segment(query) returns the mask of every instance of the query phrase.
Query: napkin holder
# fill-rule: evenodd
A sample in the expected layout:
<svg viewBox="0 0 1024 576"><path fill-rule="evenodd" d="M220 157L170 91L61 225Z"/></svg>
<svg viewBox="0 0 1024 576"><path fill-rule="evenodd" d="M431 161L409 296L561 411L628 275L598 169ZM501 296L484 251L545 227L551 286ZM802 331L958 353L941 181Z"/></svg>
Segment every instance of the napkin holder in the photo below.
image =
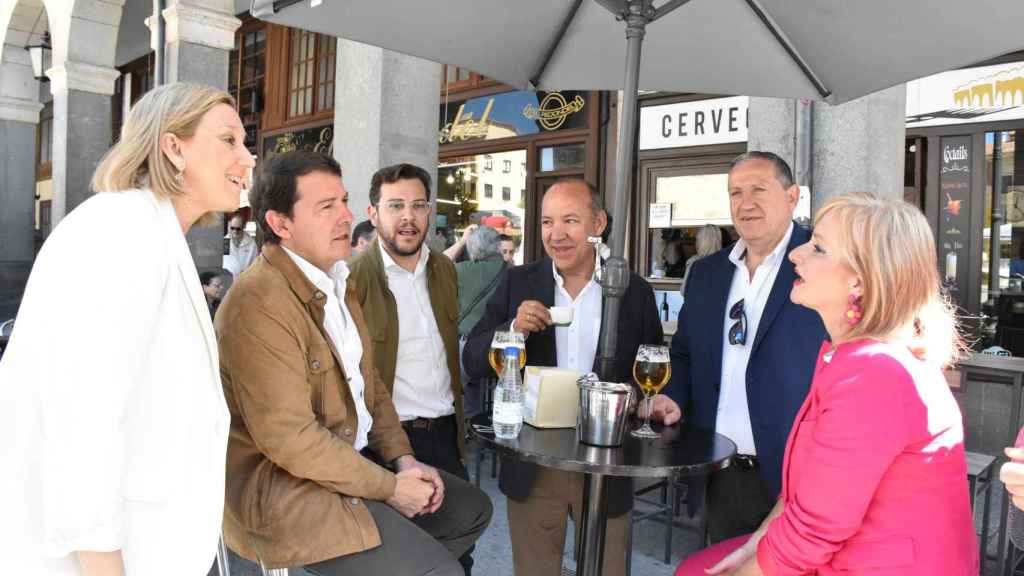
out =
<svg viewBox="0 0 1024 576"><path fill-rule="evenodd" d="M527 366L525 372L523 413L525 422L537 428L572 428L576 427L579 405L579 395L577 381L581 375L579 371L547 367Z"/></svg>

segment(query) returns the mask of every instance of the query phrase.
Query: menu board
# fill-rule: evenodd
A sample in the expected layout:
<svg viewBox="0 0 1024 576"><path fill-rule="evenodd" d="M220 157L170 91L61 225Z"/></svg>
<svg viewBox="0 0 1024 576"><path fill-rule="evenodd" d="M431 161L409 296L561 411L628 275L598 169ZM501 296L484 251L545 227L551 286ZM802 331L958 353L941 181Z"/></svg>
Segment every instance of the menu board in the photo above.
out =
<svg viewBox="0 0 1024 576"><path fill-rule="evenodd" d="M940 278L954 300L962 303L967 288L968 236L970 221L971 151L971 136L954 136L941 138L941 164L939 181L940 213L938 243Z"/></svg>

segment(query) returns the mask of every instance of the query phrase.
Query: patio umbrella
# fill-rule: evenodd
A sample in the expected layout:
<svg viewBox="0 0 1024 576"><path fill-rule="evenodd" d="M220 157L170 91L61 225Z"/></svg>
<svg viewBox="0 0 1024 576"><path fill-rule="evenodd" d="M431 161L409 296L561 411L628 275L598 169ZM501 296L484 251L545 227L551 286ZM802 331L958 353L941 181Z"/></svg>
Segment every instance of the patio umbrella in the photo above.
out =
<svg viewBox="0 0 1024 576"><path fill-rule="evenodd" d="M1015 0L663 0L447 0L443 2L386 0L253 0L252 15L266 21L354 40L422 58L466 68L517 87L541 90L624 90L623 110L616 166L616 190L609 258L602 281L605 296L598 353L598 373L607 376L613 366L619 303L630 278L623 257L630 161L634 147L638 89L806 98L837 104L911 79L970 64L1022 48L1018 24L1024 20L1024 1ZM591 535L586 534L585 546L592 554ZM641 44L647 48L641 60Z"/></svg>

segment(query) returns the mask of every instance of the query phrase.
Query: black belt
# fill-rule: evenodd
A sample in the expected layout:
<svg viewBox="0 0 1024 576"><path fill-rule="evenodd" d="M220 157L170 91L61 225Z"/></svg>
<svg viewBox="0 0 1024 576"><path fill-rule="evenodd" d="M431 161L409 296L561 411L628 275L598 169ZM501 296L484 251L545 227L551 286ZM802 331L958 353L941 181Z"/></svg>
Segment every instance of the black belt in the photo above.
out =
<svg viewBox="0 0 1024 576"><path fill-rule="evenodd" d="M745 470L755 470L759 469L760 465L759 461L756 455L741 454L737 454L732 457L732 462L737 468Z"/></svg>
<svg viewBox="0 0 1024 576"><path fill-rule="evenodd" d="M407 431L415 429L430 430L453 421L455 417L453 414L436 418L427 418L419 417L401 422L403 428Z"/></svg>

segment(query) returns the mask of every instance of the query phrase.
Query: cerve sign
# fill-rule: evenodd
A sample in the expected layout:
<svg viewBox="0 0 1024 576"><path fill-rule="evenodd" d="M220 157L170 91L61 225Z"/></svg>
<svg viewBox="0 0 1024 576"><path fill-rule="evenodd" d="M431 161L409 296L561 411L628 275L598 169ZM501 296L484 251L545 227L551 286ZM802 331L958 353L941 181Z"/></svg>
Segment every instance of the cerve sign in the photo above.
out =
<svg viewBox="0 0 1024 576"><path fill-rule="evenodd" d="M749 98L745 96L731 97L645 107L641 108L639 144L640 150L645 150L742 142L748 139L748 110Z"/></svg>

